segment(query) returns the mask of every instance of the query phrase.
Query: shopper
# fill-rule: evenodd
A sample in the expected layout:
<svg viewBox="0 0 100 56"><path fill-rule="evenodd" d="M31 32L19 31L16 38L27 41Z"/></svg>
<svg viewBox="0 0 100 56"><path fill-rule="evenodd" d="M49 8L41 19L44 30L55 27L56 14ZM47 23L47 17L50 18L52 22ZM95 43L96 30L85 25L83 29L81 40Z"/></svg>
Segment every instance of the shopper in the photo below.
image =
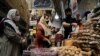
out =
<svg viewBox="0 0 100 56"><path fill-rule="evenodd" d="M13 9L9 10L9 11L6 18L3 19L6 19L2 22L4 22L4 33L2 37L0 37L0 56L21 56L20 51L20 44L21 44L25 43L25 39L23 38L21 38L21 33L18 28L16 24L17 20L18 22L20 18L19 13L20 12L16 9Z"/></svg>
<svg viewBox="0 0 100 56"><path fill-rule="evenodd" d="M49 20L48 15L43 15L38 24L37 27L36 33L35 46L36 47L40 48L43 47L47 48L50 47L50 42L48 38L46 38L50 35L48 35L50 31L49 32L48 23L48 18Z"/></svg>
<svg viewBox="0 0 100 56"><path fill-rule="evenodd" d="M56 33L55 38L55 43L57 47L59 47L63 45L62 40L63 42L63 36L61 32L60 31Z"/></svg>
<svg viewBox="0 0 100 56"><path fill-rule="evenodd" d="M51 45L52 47L55 46L55 36L56 32L55 31L55 27L52 27L51 30L52 35L51 35L49 39L50 39Z"/></svg>
<svg viewBox="0 0 100 56"><path fill-rule="evenodd" d="M81 18L79 12L76 16L77 23L79 27L79 31L80 33L83 29L83 26Z"/></svg>
<svg viewBox="0 0 100 56"><path fill-rule="evenodd" d="M90 11L86 11L83 16L82 21L82 23L86 23L88 19L87 17L89 13L92 13Z"/></svg>
<svg viewBox="0 0 100 56"><path fill-rule="evenodd" d="M77 24L80 25L81 24L81 20L79 12L76 16Z"/></svg>
<svg viewBox="0 0 100 56"><path fill-rule="evenodd" d="M77 34L81 29L82 31L82 25L81 20L79 12L77 15L76 13L76 21L77 25L76 26L72 26L72 30L71 34L74 35L72 34Z"/></svg>
<svg viewBox="0 0 100 56"><path fill-rule="evenodd" d="M71 9L69 8L68 7L65 11L66 17L63 21L63 25L65 30L64 33L64 38L67 39L69 35L72 31L72 26L76 26L77 25L76 20L76 19L71 17L72 13Z"/></svg>

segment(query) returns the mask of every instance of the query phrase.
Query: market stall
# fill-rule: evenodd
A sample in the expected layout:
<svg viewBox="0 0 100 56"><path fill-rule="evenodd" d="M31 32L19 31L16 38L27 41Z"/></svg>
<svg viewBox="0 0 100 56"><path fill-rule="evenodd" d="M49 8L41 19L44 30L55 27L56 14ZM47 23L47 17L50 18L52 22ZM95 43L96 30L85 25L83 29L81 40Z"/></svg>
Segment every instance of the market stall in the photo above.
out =
<svg viewBox="0 0 100 56"><path fill-rule="evenodd" d="M70 36L72 37L66 40L65 39L63 44L64 45L62 45L58 47L53 47L53 46L50 48L37 48L31 49L31 50L27 52L27 50L23 52L23 55L25 56L26 52L27 53L31 56L100 56L100 51L99 53L100 49L100 17L98 16L94 16L96 15L95 12L92 16L91 12L89 18L88 16L89 20L90 21L87 21L84 25L83 23L83 27L82 31L79 32Z"/></svg>

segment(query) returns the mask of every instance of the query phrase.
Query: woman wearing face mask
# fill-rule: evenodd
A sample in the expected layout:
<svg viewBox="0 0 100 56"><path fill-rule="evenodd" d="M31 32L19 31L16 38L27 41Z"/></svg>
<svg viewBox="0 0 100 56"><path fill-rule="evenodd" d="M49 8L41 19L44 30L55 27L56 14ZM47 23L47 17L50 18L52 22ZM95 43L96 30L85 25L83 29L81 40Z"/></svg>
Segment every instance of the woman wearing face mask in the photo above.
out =
<svg viewBox="0 0 100 56"><path fill-rule="evenodd" d="M0 43L1 41L0 46L0 56L21 56L20 54L20 50L19 52L20 48L20 44L21 44L25 43L25 39L21 38L21 32L19 30L17 24L16 26L16 22L18 22L20 18L19 13L20 12L16 9L13 9L9 10L9 11L6 18L5 17L4 23L5 27L4 25L4 33L2 37L0 39Z"/></svg>
<svg viewBox="0 0 100 56"><path fill-rule="evenodd" d="M43 16L42 16L37 26L36 35L35 43L35 47L41 48L39 47L46 47L44 48L49 47L50 47L50 43L47 37L48 35L49 37L49 30L47 22L48 24L47 20L48 22L48 17L49 16L45 15Z"/></svg>

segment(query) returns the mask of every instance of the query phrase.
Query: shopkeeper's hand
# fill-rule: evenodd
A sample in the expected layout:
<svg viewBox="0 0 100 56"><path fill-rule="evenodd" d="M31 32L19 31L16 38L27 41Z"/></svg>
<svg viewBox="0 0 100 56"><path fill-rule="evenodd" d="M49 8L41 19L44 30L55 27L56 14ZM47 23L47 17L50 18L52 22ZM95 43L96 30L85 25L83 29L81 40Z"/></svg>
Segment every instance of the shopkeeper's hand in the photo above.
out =
<svg viewBox="0 0 100 56"><path fill-rule="evenodd" d="M63 26L65 27L70 26L70 24L65 22L63 22Z"/></svg>
<svg viewBox="0 0 100 56"><path fill-rule="evenodd" d="M22 44L26 44L27 43L26 39L22 38L22 42L21 40Z"/></svg>
<svg viewBox="0 0 100 56"><path fill-rule="evenodd" d="M26 42L26 39L22 39L22 43Z"/></svg>
<svg viewBox="0 0 100 56"><path fill-rule="evenodd" d="M77 25L77 23L72 23L71 25L76 27Z"/></svg>
<svg viewBox="0 0 100 56"><path fill-rule="evenodd" d="M46 38L42 39L46 41L49 43L50 44L51 44L50 40Z"/></svg>

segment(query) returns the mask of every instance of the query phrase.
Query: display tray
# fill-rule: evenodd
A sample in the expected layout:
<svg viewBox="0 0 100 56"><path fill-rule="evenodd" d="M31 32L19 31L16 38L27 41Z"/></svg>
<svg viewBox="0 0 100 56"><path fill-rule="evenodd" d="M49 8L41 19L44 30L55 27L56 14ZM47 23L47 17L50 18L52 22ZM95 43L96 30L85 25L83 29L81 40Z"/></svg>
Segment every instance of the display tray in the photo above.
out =
<svg viewBox="0 0 100 56"><path fill-rule="evenodd" d="M23 56L31 56L31 51L25 50L23 52Z"/></svg>
<svg viewBox="0 0 100 56"><path fill-rule="evenodd" d="M52 47L52 48L34 48L34 49L32 49L29 51L28 50L25 50L23 51L23 56L60 56L61 55L64 56L64 55L61 54L64 54L64 52L66 52L66 51L62 51L62 53L60 53L61 49L59 49L58 47ZM80 49L81 53L79 54L79 56L91 56L91 51L87 51L86 53L85 51L82 51ZM73 51L69 53L66 53L66 56L69 55L69 54L72 53L71 55L73 54L73 56L76 56L76 54L73 54L74 51L77 52L75 51L76 49L75 50L73 49ZM69 49L65 49L65 50L69 50L70 48ZM64 47L61 47L61 48L64 48ZM59 50L57 50L58 48ZM69 51L67 51L67 52L69 52ZM64 50L64 49L63 49ZM59 55L58 55L59 54ZM78 55L78 54L77 55Z"/></svg>
<svg viewBox="0 0 100 56"><path fill-rule="evenodd" d="M51 48L37 48L33 49L29 50L31 51L24 50L23 52L23 56L57 56L57 52L56 52L52 50L49 49Z"/></svg>

